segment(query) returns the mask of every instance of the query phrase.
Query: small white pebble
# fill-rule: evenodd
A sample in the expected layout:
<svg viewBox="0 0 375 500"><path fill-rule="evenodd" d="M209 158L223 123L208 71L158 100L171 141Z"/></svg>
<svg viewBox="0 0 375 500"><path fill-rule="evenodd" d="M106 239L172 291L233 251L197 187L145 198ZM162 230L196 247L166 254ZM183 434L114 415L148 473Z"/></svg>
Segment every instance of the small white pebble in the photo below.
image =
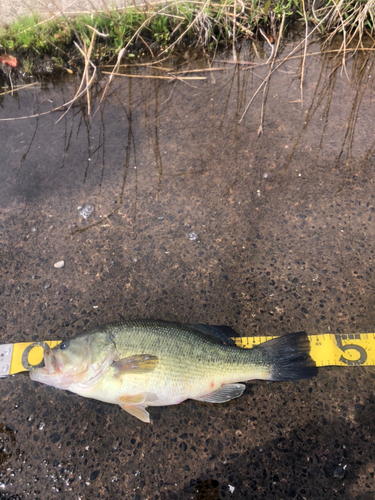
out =
<svg viewBox="0 0 375 500"><path fill-rule="evenodd" d="M235 489L235 487L231 485L228 485L229 490L232 495Z"/></svg>
<svg viewBox="0 0 375 500"><path fill-rule="evenodd" d="M54 262L54 267L60 269L58 268L63 268L65 266L65 262L62 260L63 261L59 261L55 263Z"/></svg>

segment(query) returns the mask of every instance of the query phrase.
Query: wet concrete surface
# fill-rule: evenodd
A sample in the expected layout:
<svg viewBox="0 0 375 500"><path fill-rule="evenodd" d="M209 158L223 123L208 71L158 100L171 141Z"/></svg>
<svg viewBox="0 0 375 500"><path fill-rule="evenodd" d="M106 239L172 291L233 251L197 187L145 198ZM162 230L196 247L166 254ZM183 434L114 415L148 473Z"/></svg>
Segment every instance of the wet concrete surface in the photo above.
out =
<svg viewBox="0 0 375 500"><path fill-rule="evenodd" d="M237 123L245 107L267 72L266 55L258 46L259 60L246 44L239 55L240 60L262 63L250 70L226 62L232 55L222 53L211 66L222 70L207 72L207 61L198 54L187 53L164 62L164 66L201 70L207 80L176 81L117 78L99 106L106 79L100 80L91 94L95 117L88 117L84 99L63 117L61 111L27 119L0 122L0 173L1 343L68 338L85 329L122 319L151 318L183 322L230 325L241 335L276 334L305 330L309 333L374 332L374 130L374 58L358 53L347 62L347 77L331 53L308 57L303 105L300 101L299 58L290 60L272 77L266 104L263 136L257 137L262 97L258 96L241 124ZM202 499L270 498L323 499L346 498L362 500L372 499L375 486L374 415L375 407L374 370L362 367L340 368L321 368L316 379L294 383L250 382L242 398L218 406L188 400L178 406L151 408L153 424L142 423L117 407L32 382L25 374L1 380L0 473L0 499ZM44 83L15 94L2 96L0 118L21 117L47 111L71 99L80 83L74 76L63 81ZM92 204L95 211L84 221L77 207ZM130 69L133 74L152 75L157 71L146 67ZM286 55L296 41L292 36L282 54ZM53 264L63 259L66 266L57 270ZM311 52L322 50L317 44L310 47Z"/></svg>

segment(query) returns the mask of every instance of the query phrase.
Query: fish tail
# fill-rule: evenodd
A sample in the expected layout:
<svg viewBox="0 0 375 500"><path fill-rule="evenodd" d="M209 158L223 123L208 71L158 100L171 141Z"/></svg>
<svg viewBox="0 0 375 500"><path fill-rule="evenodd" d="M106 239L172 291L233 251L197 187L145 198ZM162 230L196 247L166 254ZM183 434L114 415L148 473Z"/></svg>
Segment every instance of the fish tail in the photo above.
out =
<svg viewBox="0 0 375 500"><path fill-rule="evenodd" d="M297 332L299 333L288 334L266 342L256 347L262 354L269 364L271 373L269 379L274 381L307 379L317 375L318 371L315 363L310 355L310 342L305 332Z"/></svg>

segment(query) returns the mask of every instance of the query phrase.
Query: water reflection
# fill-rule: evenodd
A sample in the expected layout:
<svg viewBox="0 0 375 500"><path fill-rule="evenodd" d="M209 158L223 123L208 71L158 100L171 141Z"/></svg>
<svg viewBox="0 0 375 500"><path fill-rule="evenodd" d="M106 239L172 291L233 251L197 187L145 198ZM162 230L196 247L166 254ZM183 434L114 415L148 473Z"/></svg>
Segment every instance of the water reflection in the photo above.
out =
<svg viewBox="0 0 375 500"><path fill-rule="evenodd" d="M137 193L138 168L145 163L154 165L158 193L162 192L164 176L202 175L210 169L218 154L217 144L221 144L233 152L231 169L238 168L238 155L242 148L247 153L246 145L258 152L270 150L270 141L287 139L283 147L290 150L284 165L286 169L308 147L315 152L315 164L337 147L336 166L358 157L353 153L361 137L361 149L364 163L373 156L374 142L363 131L363 123L368 121L365 116L358 125L358 117L366 108L372 85L373 62L368 53L360 52L347 61L344 71L330 50L308 58L304 107L299 101L298 80L299 58L290 59L272 78L266 102L264 136L257 140L254 132L259 129L261 96L252 104L243 124L237 123L254 91L267 75L268 67L263 63L254 63L249 70L246 64L256 58L256 52L245 47L238 66L226 61L227 54L215 58L208 68L206 58L197 58L189 64L175 56L160 66L166 74L166 65L175 67L174 73L181 73L181 68L200 73L182 73L203 76L207 80L173 81L118 78L111 86L100 106L99 102L105 85L105 80L98 82L90 97L97 110L94 119L87 115L87 104L84 98L55 126L56 113L12 124L21 132L23 139L14 153L20 155L18 167L32 163L37 150L36 141L50 154L51 145L47 129L64 136L64 141L52 140L59 169L72 171L85 183L90 173L97 178L96 184L100 190L105 182L109 163L112 172L116 171L117 183L121 187L117 197L121 205L130 168L134 177L134 193ZM6 97L2 115L25 115L26 103L33 99L32 114L45 113L47 103L57 104L68 101L78 87L78 81L45 87L47 93L41 98L41 89L32 89ZM140 68L124 68L130 74L144 76L159 74L155 69L144 66ZM279 57L284 57L291 50L288 44ZM299 130L289 142L292 127ZM310 52L317 53L318 46L313 45ZM4 122L1 127L8 127L10 122Z"/></svg>

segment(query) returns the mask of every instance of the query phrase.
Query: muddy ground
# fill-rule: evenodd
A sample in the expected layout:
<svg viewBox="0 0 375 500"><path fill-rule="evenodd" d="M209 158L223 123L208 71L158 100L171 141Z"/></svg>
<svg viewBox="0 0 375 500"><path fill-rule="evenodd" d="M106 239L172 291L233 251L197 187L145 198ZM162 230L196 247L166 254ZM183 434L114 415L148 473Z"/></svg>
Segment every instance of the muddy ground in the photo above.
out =
<svg viewBox="0 0 375 500"><path fill-rule="evenodd" d="M221 53L211 67L221 71L207 71L207 60L197 53L186 52L165 62L163 66L199 70L205 80L115 79L99 106L106 79L105 75L91 92L92 116L88 116L85 98L67 112L46 112L70 100L80 84L77 76L67 76L62 81L44 82L17 93L1 96L0 119L23 117L39 113L40 117L0 122L0 286L0 343L68 338L85 329L122 319L153 318L184 322L230 325L241 335L280 334L302 330L312 333L374 332L375 326L374 295L375 202L374 111L374 59L361 52L349 60L344 73L330 53L308 57L302 104L298 74L300 59L289 60L272 78L267 97L263 134L258 139L262 93L239 124L240 115L267 72L267 48L257 47L258 56L245 43L239 54L240 60L261 63L250 71L227 62L232 54ZM374 369L359 367L326 367L314 380L282 383L250 382L243 397L218 406L188 400L178 406L151 409L153 424L144 424L117 407L32 382L26 374L1 379L0 499L205 499L372 499L375 487L374 413L375 409ZM145 67L128 71L140 75L161 74ZM79 212L85 204L95 208L87 220ZM283 50L284 56L297 41L292 34ZM57 270L53 264L63 259L66 266ZM318 52L322 49L317 43L308 50Z"/></svg>

